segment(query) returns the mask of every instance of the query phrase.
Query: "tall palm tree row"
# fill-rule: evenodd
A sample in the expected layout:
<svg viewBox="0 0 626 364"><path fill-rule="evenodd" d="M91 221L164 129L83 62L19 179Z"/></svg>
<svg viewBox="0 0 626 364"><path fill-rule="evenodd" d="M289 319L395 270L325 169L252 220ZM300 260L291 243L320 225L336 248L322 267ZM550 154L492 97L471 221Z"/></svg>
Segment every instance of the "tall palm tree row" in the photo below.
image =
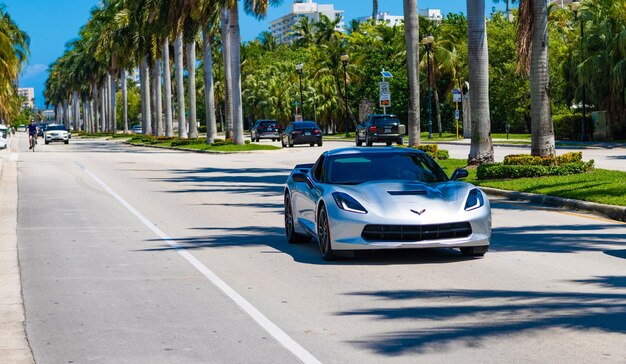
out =
<svg viewBox="0 0 626 364"><path fill-rule="evenodd" d="M0 4L0 121L13 119L19 112L22 103L17 93L17 79L19 74L29 55L29 46L30 40L28 35L17 26L10 16L3 4Z"/></svg>

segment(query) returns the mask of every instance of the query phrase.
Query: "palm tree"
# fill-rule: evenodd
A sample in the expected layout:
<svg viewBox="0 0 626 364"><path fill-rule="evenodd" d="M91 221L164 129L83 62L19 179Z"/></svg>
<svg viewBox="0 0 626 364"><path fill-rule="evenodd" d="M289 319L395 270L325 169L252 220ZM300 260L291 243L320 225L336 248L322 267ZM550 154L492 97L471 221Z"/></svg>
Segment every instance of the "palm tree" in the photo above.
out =
<svg viewBox="0 0 626 364"><path fill-rule="evenodd" d="M27 34L20 29L14 22L6 10L4 5L0 3L0 120L12 119L20 112L21 103L15 86L19 74L29 55L29 46L30 40Z"/></svg>
<svg viewBox="0 0 626 364"><path fill-rule="evenodd" d="M419 79L419 70L418 66L419 60L419 20L417 10L417 2L414 0L404 0L405 42L406 40L408 76L409 96L408 125L409 146L418 146L420 143L420 120Z"/></svg>
<svg viewBox="0 0 626 364"><path fill-rule="evenodd" d="M531 117L531 155L545 157L555 157L555 143L554 130L551 113L551 104L549 92L548 33L548 9L545 1L535 0L521 0L518 34L518 72L530 75Z"/></svg>
<svg viewBox="0 0 626 364"><path fill-rule="evenodd" d="M372 17L372 21L375 25L378 21L378 0L373 0L373 8Z"/></svg>
<svg viewBox="0 0 626 364"><path fill-rule="evenodd" d="M511 5L519 1L517 0L493 0L494 3L499 3L504 2L506 7L506 13L509 20L511 19L512 10L511 9Z"/></svg>
<svg viewBox="0 0 626 364"><path fill-rule="evenodd" d="M292 33L296 38L295 44L300 47L306 47L313 43L315 38L315 33L312 25L308 17L304 17L299 20L299 22L294 25Z"/></svg>
<svg viewBox="0 0 626 364"><path fill-rule="evenodd" d="M467 0L468 42L468 58L471 113L471 145L467 163L474 165L494 161L493 147L490 130L489 89L489 69L485 12L485 0Z"/></svg>

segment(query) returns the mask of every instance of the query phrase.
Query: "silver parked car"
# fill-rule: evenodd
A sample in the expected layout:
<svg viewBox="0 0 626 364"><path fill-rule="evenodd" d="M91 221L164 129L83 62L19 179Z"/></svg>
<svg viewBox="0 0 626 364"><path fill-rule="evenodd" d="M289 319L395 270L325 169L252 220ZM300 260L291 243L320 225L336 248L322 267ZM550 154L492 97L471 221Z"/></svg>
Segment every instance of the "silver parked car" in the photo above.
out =
<svg viewBox="0 0 626 364"><path fill-rule="evenodd" d="M435 161L424 152L416 150L390 147L373 149L351 148L339 149L323 153L315 164L302 164L295 167L287 181L284 192L284 204L285 232L290 243L308 242L313 237L318 243L323 259L331 260L341 251L443 247L460 249L464 256L482 256L488 251L491 237L491 214L489 200L483 192L473 185L458 180L469 175L465 169L457 169L449 179Z"/></svg>
<svg viewBox="0 0 626 364"><path fill-rule="evenodd" d="M70 135L69 132L63 124L49 124L43 134L45 144L49 144L50 142L57 141L63 142L65 144L69 144Z"/></svg>

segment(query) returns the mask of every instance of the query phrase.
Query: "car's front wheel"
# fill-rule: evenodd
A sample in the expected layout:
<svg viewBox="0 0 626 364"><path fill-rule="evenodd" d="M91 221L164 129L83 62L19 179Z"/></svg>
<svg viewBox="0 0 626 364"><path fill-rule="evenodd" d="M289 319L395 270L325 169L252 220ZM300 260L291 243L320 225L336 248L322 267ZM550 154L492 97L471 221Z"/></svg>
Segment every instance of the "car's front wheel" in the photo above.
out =
<svg viewBox="0 0 626 364"><path fill-rule="evenodd" d="M484 256L485 253L489 250L489 246L488 245L486 246L468 247L464 247L460 248L460 250L463 256L473 257Z"/></svg>
<svg viewBox="0 0 626 364"><path fill-rule="evenodd" d="M359 139L358 135L358 131L355 136L355 140L356 146L360 147L360 145L361 147L363 142Z"/></svg>
<svg viewBox="0 0 626 364"><path fill-rule="evenodd" d="M300 243L306 243L310 241L310 237L296 233L295 230L293 212L289 195L286 193L284 200L284 211L285 229L285 233L287 237L289 243L293 244Z"/></svg>
<svg viewBox="0 0 626 364"><path fill-rule="evenodd" d="M318 214L317 227L318 242L321 254L324 260L328 261L336 259L335 253L332 248L331 239L331 234L327 211L324 205L322 205L319 210Z"/></svg>

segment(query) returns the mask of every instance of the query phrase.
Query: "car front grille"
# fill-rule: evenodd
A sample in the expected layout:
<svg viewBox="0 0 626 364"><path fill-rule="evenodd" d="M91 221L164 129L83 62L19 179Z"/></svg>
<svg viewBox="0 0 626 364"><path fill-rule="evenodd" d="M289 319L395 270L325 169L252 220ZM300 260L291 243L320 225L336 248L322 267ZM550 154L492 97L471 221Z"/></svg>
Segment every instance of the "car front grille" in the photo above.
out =
<svg viewBox="0 0 626 364"><path fill-rule="evenodd" d="M363 230L362 234L362 238L369 241L392 241L409 242L429 240L449 239L467 237L473 233L469 222L452 223L427 225L366 225Z"/></svg>

